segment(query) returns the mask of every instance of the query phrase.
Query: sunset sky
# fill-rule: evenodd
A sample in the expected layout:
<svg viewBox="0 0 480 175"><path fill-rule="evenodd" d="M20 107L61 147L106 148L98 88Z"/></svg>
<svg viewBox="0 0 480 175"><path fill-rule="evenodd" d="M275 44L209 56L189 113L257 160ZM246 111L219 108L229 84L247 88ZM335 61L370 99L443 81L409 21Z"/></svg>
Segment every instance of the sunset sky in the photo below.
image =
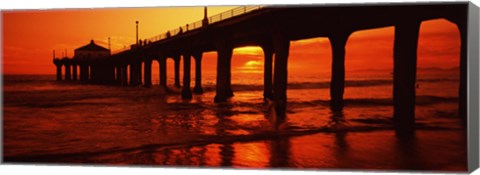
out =
<svg viewBox="0 0 480 175"><path fill-rule="evenodd" d="M87 9L53 10L10 10L2 11L3 56L2 61L4 74L55 74L55 68L52 62L52 50L56 50L56 55L60 58L66 48L68 56L73 56L73 50L87 44L92 38L98 44L108 48L108 37L111 37L111 45L113 53L135 42L135 20L139 21L139 39L149 38L203 18L203 7L163 7L161 8L131 8ZM346 71L369 69L384 69L391 70L393 66L393 45L394 27L382 28L355 32L350 37L346 46ZM460 44L459 33L455 24L443 19L423 22L421 26L418 53L418 67L427 67L450 68L459 66L459 52ZM328 38L316 38L308 40L292 41L290 46L289 67L290 72L320 72L329 72L331 65L331 50ZM259 47L235 48L232 63L232 70L238 72L263 73L263 53ZM214 71L216 66L216 52L204 53L204 60L202 66L205 72ZM235 7L208 7L209 16L234 8ZM172 61L168 61L169 72L173 66ZM159 66L154 64L154 71Z"/></svg>

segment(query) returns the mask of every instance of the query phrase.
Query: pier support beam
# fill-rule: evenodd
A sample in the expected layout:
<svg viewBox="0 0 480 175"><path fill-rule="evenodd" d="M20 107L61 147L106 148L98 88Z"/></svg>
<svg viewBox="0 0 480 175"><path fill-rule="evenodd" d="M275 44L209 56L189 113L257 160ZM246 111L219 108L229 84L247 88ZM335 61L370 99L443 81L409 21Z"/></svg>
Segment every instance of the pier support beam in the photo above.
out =
<svg viewBox="0 0 480 175"><path fill-rule="evenodd" d="M126 86L128 86L128 81L129 83L128 78L129 80L128 76L128 72L127 74L128 68L128 64L123 64L121 67L121 85Z"/></svg>
<svg viewBox="0 0 480 175"><path fill-rule="evenodd" d="M88 65L86 64L80 64L80 81L84 82L88 81Z"/></svg>
<svg viewBox="0 0 480 175"><path fill-rule="evenodd" d="M180 55L178 55L173 58L174 60L174 86L176 87L180 87L180 73L179 75L180 67Z"/></svg>
<svg viewBox="0 0 480 175"><path fill-rule="evenodd" d="M288 79L287 81L288 73L288 61L290 42L286 36L279 32L278 32L273 35L273 46L275 54L275 60L273 86L273 98L275 102L275 108L278 120L285 120L285 115L287 99L287 92L286 94Z"/></svg>
<svg viewBox="0 0 480 175"><path fill-rule="evenodd" d="M397 133L397 135L408 135L412 134L414 130L415 110L415 86L416 76L417 54L417 49L419 32L420 22L403 22L395 26L394 51L394 75L393 79L394 83L393 92L394 114L394 122Z"/></svg>
<svg viewBox="0 0 480 175"><path fill-rule="evenodd" d="M329 37L331 43L332 51L332 69L331 73L330 94L331 99L330 103L332 110L338 111L343 109L343 99L345 83L345 46L348 39L350 33L344 32L336 33Z"/></svg>
<svg viewBox="0 0 480 175"><path fill-rule="evenodd" d="M115 68L116 73L116 77L115 79L117 84L121 85L122 81L122 67L120 65L116 65Z"/></svg>
<svg viewBox="0 0 480 175"><path fill-rule="evenodd" d="M234 96L232 87L231 86L232 82L231 84L231 63L232 59L230 55L230 58L225 60L226 62L225 67L226 71L225 72L227 76L226 75L227 79L227 85L226 83L227 89L227 94L226 94L228 98L232 97ZM232 49L233 51L233 48Z"/></svg>
<svg viewBox="0 0 480 175"><path fill-rule="evenodd" d="M92 65L90 64L89 63L86 67L87 72L86 73L87 77L87 81L91 81L93 76L92 75Z"/></svg>
<svg viewBox="0 0 480 175"><path fill-rule="evenodd" d="M141 62L138 60L134 60L130 65L130 85L133 86L137 86L141 84Z"/></svg>
<svg viewBox="0 0 480 175"><path fill-rule="evenodd" d="M262 47L264 54L264 94L263 92L264 99L271 99L272 97L272 71L273 65L272 67L273 55L273 46L269 45L264 45Z"/></svg>
<svg viewBox="0 0 480 175"><path fill-rule="evenodd" d="M57 81L61 81L62 79L62 65L61 64L57 64L56 67L56 77Z"/></svg>
<svg viewBox="0 0 480 175"><path fill-rule="evenodd" d="M151 68L152 70L152 59L147 58L144 63L144 86L147 87L151 87L152 83L152 79L151 77L152 73Z"/></svg>
<svg viewBox="0 0 480 175"><path fill-rule="evenodd" d="M70 81L71 79L71 65L69 64L65 64L65 80Z"/></svg>
<svg viewBox="0 0 480 175"><path fill-rule="evenodd" d="M202 58L202 52L197 52L199 53L194 53L193 56L195 60L195 86L193 92L196 94L202 94L203 92L201 80L202 80L202 70L201 66Z"/></svg>
<svg viewBox="0 0 480 175"><path fill-rule="evenodd" d="M183 78L182 99L192 99L192 93L190 88L191 74L191 57L190 53L187 53L183 54L184 71Z"/></svg>
<svg viewBox="0 0 480 175"><path fill-rule="evenodd" d="M166 59L168 58L164 57L160 57L159 60L159 75L160 83L159 83L161 87L165 87L166 89L167 85L167 72L166 63L167 65Z"/></svg>
<svg viewBox="0 0 480 175"><path fill-rule="evenodd" d="M105 74L104 77L105 79L103 83L112 84L110 85L115 84L116 80L115 79L116 74L115 73L115 65L112 63L106 63L108 64L104 65L104 71L105 69L104 74Z"/></svg>
<svg viewBox="0 0 480 175"><path fill-rule="evenodd" d="M95 82L97 78L96 75L97 77L97 71L96 73L97 68L96 70L97 65L95 63L91 63L93 64L89 65L89 72L90 70L89 74L89 78L90 82Z"/></svg>
<svg viewBox="0 0 480 175"><path fill-rule="evenodd" d="M137 85L138 87L138 85L142 85L142 61L139 60L135 63L137 63L136 66L137 66L136 68L137 72L136 70Z"/></svg>
<svg viewBox="0 0 480 175"><path fill-rule="evenodd" d="M230 84L228 76L230 70L230 66L233 48L229 45L228 41L224 39L216 41L217 55L218 55L217 60L217 66L216 87L216 95L214 99L214 102L224 102L230 97L231 91Z"/></svg>
<svg viewBox="0 0 480 175"><path fill-rule="evenodd" d="M137 73L135 73L136 69L135 71L136 65L135 67L133 63L132 62L129 66L130 68L129 77L130 75L130 80L129 85L132 86L136 86L136 80L137 82L135 74Z"/></svg>
<svg viewBox="0 0 480 175"><path fill-rule="evenodd" d="M75 64L71 65L73 66L72 69L73 75L72 79L76 81L77 79L77 65Z"/></svg>

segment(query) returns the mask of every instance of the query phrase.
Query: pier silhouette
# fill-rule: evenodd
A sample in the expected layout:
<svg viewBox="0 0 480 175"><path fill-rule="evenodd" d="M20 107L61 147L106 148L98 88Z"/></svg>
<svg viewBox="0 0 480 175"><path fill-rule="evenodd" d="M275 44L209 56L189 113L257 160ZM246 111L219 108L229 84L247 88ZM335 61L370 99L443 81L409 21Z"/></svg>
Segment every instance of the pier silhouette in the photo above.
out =
<svg viewBox="0 0 480 175"><path fill-rule="evenodd" d="M393 26L395 27L394 50L393 92L394 122L397 133L401 135L410 134L414 131L415 115L415 88L417 64L417 49L420 25L422 21L443 18L457 25L461 37L460 57L459 115L466 124L467 74L467 20L469 3L465 2L447 3L384 5L380 4L339 6L340 5L318 6L257 6L241 7L209 17L205 11L204 19L178 28L148 39L140 40L127 49L111 54L109 49L97 47L93 40L87 45L76 50L72 58L54 58L57 80L74 81L125 86L139 86L152 87L152 62L157 61L160 66L160 87L167 87L167 59L173 59L175 72L175 86L182 88L181 97L186 100L193 98L191 93L202 94L202 53L215 51L217 55L216 84L214 102L225 102L234 95L231 85L231 62L233 49L246 46L260 46L264 51L264 98L274 101L276 114L284 118L287 102L288 64L290 41L321 37L329 38L332 49L332 72L330 88L330 103L333 111L341 111L344 106L343 98L345 85L345 46L350 35L355 31ZM191 58L195 60L195 84L192 91L191 82ZM183 60L183 84L180 86L180 60ZM78 78L76 68L81 70Z"/></svg>

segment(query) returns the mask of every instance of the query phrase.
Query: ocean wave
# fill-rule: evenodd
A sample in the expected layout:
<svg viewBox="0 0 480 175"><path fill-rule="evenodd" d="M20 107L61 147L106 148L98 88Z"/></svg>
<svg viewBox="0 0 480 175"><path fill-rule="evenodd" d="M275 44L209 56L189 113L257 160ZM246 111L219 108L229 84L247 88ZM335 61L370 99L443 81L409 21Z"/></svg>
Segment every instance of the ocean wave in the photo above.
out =
<svg viewBox="0 0 480 175"><path fill-rule="evenodd" d="M54 83L58 83L67 84L80 84L77 82L59 82L52 80L51 76L38 76L18 75L14 76L10 74L9 76L5 76L3 82L5 86L17 86L15 85L28 86L25 84L32 84L29 86L38 86L47 85L51 86L53 82ZM393 79L365 79L363 80L345 80L345 87L363 87L372 86L393 85ZM330 81L319 81L317 82L292 82L288 83L288 89L321 89L330 88ZM264 85L260 83L261 84L232 84L232 88L236 91L244 91L263 90ZM449 82L457 82L460 80L453 78L420 78L416 79L417 83L426 83ZM203 87L207 90L215 90L215 83L204 83Z"/></svg>
<svg viewBox="0 0 480 175"><path fill-rule="evenodd" d="M365 87L374 86L393 85L393 80L381 79L374 80L345 80L345 87ZM287 88L290 89L325 89L330 88L330 81L324 81L322 82L300 82L288 83ZM232 88L235 91L246 91L263 90L264 87L263 84L232 84ZM458 82L458 79L440 78L433 79L417 79L417 83L427 83L448 82ZM207 89L214 89L214 87L210 87Z"/></svg>
<svg viewBox="0 0 480 175"><path fill-rule="evenodd" d="M344 101L344 107L367 107L388 106L393 106L393 98L354 98L356 99L349 98L345 98ZM420 96L416 96L416 105L422 106L425 105L429 105L441 103L458 103L458 97L445 97L426 95L422 95ZM311 100L307 101L291 100L288 101L287 106L290 108L306 107L323 106L330 107L330 100L326 99L321 99L319 100ZM262 103L256 102L236 102L235 106L255 107Z"/></svg>

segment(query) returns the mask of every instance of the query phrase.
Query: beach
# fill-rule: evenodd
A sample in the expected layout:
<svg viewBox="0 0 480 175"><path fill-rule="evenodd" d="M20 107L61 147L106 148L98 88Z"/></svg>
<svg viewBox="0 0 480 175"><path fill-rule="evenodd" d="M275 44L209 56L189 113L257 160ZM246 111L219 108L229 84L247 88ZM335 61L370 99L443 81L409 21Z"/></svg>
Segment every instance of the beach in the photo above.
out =
<svg viewBox="0 0 480 175"><path fill-rule="evenodd" d="M341 112L333 112L329 106L329 77L313 75L293 75L289 77L286 119L278 129L274 126L268 104L263 100L263 74L232 74L234 97L225 103L214 103L215 89L215 75L205 74L202 82L205 94L194 95L192 100L181 100L180 89L173 87L173 77L168 77L169 92L158 86L158 75L153 75L154 87L127 87L83 84L78 82L55 81L55 75L4 75L3 90L3 122L4 162L9 163L63 164L86 165L172 166L264 168L273 167L278 168L394 170L467 171L466 129L462 127L458 114L458 75L455 70L421 70L417 73L416 108L416 134L410 138L398 138L393 127L392 79L390 73L383 71L359 71L346 78L345 106Z"/></svg>

